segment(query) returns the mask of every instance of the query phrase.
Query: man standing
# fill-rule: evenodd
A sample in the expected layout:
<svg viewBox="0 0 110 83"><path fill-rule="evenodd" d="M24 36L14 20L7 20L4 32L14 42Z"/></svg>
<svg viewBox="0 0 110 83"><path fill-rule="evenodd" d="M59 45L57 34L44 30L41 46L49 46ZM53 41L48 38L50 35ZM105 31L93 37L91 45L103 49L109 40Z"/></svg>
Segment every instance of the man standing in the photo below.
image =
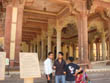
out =
<svg viewBox="0 0 110 83"><path fill-rule="evenodd" d="M66 62L64 61L63 56L64 54L61 52L58 53L58 58L54 63L53 69L54 68L56 70L55 75L55 83L61 83L59 82L64 83L65 83L65 79L64 70L66 66Z"/></svg>
<svg viewBox="0 0 110 83"><path fill-rule="evenodd" d="M44 62L44 68L47 80L47 83L52 83L52 78L53 68L52 70L53 63L52 65L53 53L51 52L48 53L48 57Z"/></svg>
<svg viewBox="0 0 110 83"><path fill-rule="evenodd" d="M73 57L69 57L68 60L69 63L68 64L65 69L66 77L66 83L75 83L75 75L79 72L81 71L80 65L79 67L77 64L73 63L74 59ZM76 70L77 70L77 71L76 72Z"/></svg>

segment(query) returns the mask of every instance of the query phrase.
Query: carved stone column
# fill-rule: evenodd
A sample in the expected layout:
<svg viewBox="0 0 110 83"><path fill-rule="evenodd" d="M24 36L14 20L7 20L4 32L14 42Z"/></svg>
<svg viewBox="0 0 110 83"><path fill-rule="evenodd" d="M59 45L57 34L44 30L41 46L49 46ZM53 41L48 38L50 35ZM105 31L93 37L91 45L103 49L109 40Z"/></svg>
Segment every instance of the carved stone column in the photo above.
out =
<svg viewBox="0 0 110 83"><path fill-rule="evenodd" d="M47 44L46 39L46 34L43 30L42 32L41 41L41 60L44 60L46 56L46 42Z"/></svg>
<svg viewBox="0 0 110 83"><path fill-rule="evenodd" d="M57 29L57 55L58 53L59 52L61 51L61 29Z"/></svg>
<svg viewBox="0 0 110 83"><path fill-rule="evenodd" d="M76 49L77 45L74 44L73 47L73 56L75 60L76 58Z"/></svg>
<svg viewBox="0 0 110 83"><path fill-rule="evenodd" d="M96 61L100 61L100 43L97 42L96 45Z"/></svg>
<svg viewBox="0 0 110 83"><path fill-rule="evenodd" d="M73 58L73 47L71 43L69 46L69 56L72 56Z"/></svg>
<svg viewBox="0 0 110 83"><path fill-rule="evenodd" d="M108 26L109 32L108 30L109 34L109 50L108 48L109 52L109 61L110 59L110 19L108 22Z"/></svg>
<svg viewBox="0 0 110 83"><path fill-rule="evenodd" d="M79 51L80 63L88 63L89 62L88 57L88 29L87 18L87 14L85 13L82 13L78 14L77 18L78 22L77 20L78 26L77 24L78 28L78 39Z"/></svg>
<svg viewBox="0 0 110 83"><path fill-rule="evenodd" d="M94 61L94 56L93 49L94 51L93 45L93 41L90 45L90 61Z"/></svg>
<svg viewBox="0 0 110 83"><path fill-rule="evenodd" d="M107 51L106 46L105 33L102 33L102 60L106 60Z"/></svg>
<svg viewBox="0 0 110 83"><path fill-rule="evenodd" d="M48 52L51 52L52 50L52 45L51 47L52 43L52 37L49 33L48 38Z"/></svg>
<svg viewBox="0 0 110 83"><path fill-rule="evenodd" d="M23 14L24 6L22 5L18 5L12 6L14 5L8 5L6 8L6 15L5 30L5 50L7 54L7 57L10 58L10 66L13 67L14 65L15 60L17 62L19 62L19 57L20 47L22 39L22 28Z"/></svg>

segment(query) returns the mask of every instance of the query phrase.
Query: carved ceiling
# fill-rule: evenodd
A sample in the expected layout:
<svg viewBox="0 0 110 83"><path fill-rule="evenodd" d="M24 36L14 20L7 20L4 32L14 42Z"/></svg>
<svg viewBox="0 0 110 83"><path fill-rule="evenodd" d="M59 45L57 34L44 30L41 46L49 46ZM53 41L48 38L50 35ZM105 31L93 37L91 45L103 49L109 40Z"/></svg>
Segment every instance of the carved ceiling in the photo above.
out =
<svg viewBox="0 0 110 83"><path fill-rule="evenodd" d="M48 20L51 19L56 20L56 18L61 20L64 23L66 23L63 29L62 36L64 38L70 38L74 36L75 37L77 37L77 29L75 25L74 27L74 22L76 23L76 21L74 18L73 21L74 21L73 24L71 23L67 23L71 25L68 26L66 21L70 21L62 18L64 18L71 15L71 14L75 16L76 13L82 9L80 5L81 0L25 0L26 1L25 4L23 0L0 0L0 10L4 9L8 3L12 1L16 1L21 4L23 3L24 3L24 12L23 23L23 40L27 41L29 37L29 40L34 39L37 35L41 35L42 34L42 30L47 31L48 27ZM98 35L97 32L93 31L93 34L92 32L93 28L92 30L91 27L97 27L94 29L96 29L100 32L104 27L104 31L108 27L105 20L108 20L106 19L110 18L110 0L89 0L93 2L88 2L88 0L87 1L88 4L86 5L88 8L89 9L88 20L89 31L91 31L91 35ZM71 13L71 10L75 10L73 11ZM91 37L92 39L92 36Z"/></svg>
<svg viewBox="0 0 110 83"><path fill-rule="evenodd" d="M67 24L67 26L62 29L62 38L68 38L72 37L77 34L78 30L77 32L76 24Z"/></svg>
<svg viewBox="0 0 110 83"><path fill-rule="evenodd" d="M35 0L33 4L30 6L25 6L26 9L30 9L35 10L44 11L56 13L60 12L65 6L66 5L61 5L60 3L60 5L53 2L51 2L47 0Z"/></svg>

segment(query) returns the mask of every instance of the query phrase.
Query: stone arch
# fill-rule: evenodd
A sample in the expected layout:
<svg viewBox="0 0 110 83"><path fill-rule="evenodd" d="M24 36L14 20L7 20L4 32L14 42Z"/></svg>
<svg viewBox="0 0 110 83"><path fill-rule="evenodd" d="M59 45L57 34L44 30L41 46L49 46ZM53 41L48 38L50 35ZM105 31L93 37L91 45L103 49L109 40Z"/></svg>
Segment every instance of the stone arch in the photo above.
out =
<svg viewBox="0 0 110 83"><path fill-rule="evenodd" d="M104 29L104 24L102 20L96 19L92 21L91 21L88 26L89 29L92 29L93 27L97 29L98 32L102 32Z"/></svg>
<svg viewBox="0 0 110 83"><path fill-rule="evenodd" d="M59 20L59 24L62 28L62 29L66 26L68 25L66 24L76 24L76 17L74 16L68 16Z"/></svg>
<svg viewBox="0 0 110 83"><path fill-rule="evenodd" d="M104 25L103 21L98 19L96 19L92 20L89 24L88 27L90 31L96 31L94 32L89 34L89 43L91 41L95 41L99 36L100 38L100 33L104 31Z"/></svg>

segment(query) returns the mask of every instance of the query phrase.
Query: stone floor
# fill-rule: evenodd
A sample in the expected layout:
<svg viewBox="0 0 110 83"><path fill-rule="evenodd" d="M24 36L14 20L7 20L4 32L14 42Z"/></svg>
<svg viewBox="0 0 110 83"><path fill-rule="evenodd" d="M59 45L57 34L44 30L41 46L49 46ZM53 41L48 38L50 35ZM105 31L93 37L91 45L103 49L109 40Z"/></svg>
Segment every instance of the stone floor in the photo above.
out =
<svg viewBox="0 0 110 83"><path fill-rule="evenodd" d="M110 83L110 71L107 72L108 71L102 72L104 71L100 71L94 72L92 69L92 73L88 73L89 76L92 82L93 83ZM12 75L8 75L10 76L6 75L6 79L4 81L0 81L0 83L23 83L23 79L20 79L19 72L15 72L13 73L11 72ZM40 62L40 67L42 74L42 78L38 79L35 79L35 83L47 83L45 77L44 72L43 68L44 70L43 65L43 64L44 63ZM109 69L110 70L110 66L106 66L104 62L104 64L100 63L102 64L96 64L94 65L93 63L93 69L99 69L97 70L105 69Z"/></svg>
<svg viewBox="0 0 110 83"><path fill-rule="evenodd" d="M92 83L110 83L110 72L98 72L100 73L96 72L98 73L88 73L90 80L91 78ZM15 75L7 76L6 74L6 79L4 81L0 81L0 83L23 83L23 79L21 79L20 80L19 75ZM42 78L39 79L35 79L35 83L47 83L44 75L43 74ZM54 82L53 81L53 83L54 83Z"/></svg>

